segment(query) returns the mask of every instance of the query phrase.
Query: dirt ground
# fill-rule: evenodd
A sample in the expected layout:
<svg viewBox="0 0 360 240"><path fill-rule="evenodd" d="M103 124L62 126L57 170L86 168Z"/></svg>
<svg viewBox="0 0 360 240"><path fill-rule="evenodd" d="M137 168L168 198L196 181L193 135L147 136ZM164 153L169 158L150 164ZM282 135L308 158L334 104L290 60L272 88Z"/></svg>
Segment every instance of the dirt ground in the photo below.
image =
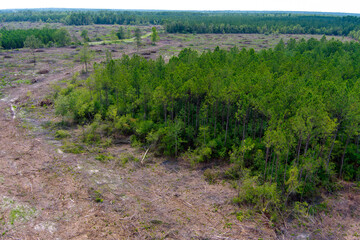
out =
<svg viewBox="0 0 360 240"><path fill-rule="evenodd" d="M42 101L52 92L53 86L71 78L73 74L82 70L84 66L73 60L78 49L68 47L45 49L37 54L37 63L35 67L31 61L31 54L26 50L1 52L0 61L4 89L0 100L0 239L191 239L360 239L360 194L355 185L348 185L335 196L324 196L327 202L327 210L317 216L291 220L276 232L265 216L256 216L252 219L241 221L237 220L237 213L244 210L230 201L238 194L226 181L211 185L203 179L204 167L193 167L186 163L172 159L159 158L149 154L143 163L136 161L124 161L131 156L141 159L145 151L133 148L126 142L114 145L106 150L115 158L104 162L95 159L96 154L90 151L79 154L64 153L61 149L61 144L45 126L48 122L55 121L51 108L40 107ZM146 45L138 52L147 57L154 58L160 53L176 54L177 50L169 50L173 46L185 47L200 41L192 36L172 35L163 38L156 46ZM115 58L121 57L122 53L131 54L137 52L132 44L124 44L122 48L118 45L102 45L91 47L96 53L95 61L104 61L106 49L110 50ZM214 42L218 37L230 41L234 36L210 35ZM49 71L44 74L38 73L44 69Z"/></svg>
<svg viewBox="0 0 360 240"><path fill-rule="evenodd" d="M1 171L0 198L1 230L3 239L167 239L227 239L231 236L235 239L251 238L264 236L267 230L252 223L243 224L238 222L233 214L238 209L228 202L236 193L231 188L220 185L210 185L205 182L200 171L192 171L175 163L166 164L156 161L144 165L130 164L126 167L116 167L113 162L104 164L86 155L64 154L53 145L49 145L49 140L46 135L36 135L21 127L21 120L14 119L6 102L2 101L0 118L1 134L0 142L1 146L0 159ZM127 145L115 146L115 151L137 151Z"/></svg>

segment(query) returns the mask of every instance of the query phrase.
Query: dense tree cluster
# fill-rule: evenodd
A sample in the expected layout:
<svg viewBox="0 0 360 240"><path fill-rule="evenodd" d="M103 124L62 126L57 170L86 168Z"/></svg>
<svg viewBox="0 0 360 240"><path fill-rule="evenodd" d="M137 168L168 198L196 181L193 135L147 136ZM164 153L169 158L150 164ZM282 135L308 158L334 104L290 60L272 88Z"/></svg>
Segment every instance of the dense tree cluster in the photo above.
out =
<svg viewBox="0 0 360 240"><path fill-rule="evenodd" d="M0 33L1 37L0 45L5 49L9 49L22 48L24 47L24 43L27 37L32 35L38 39L44 45L52 44L56 44L59 46L64 46L70 43L71 39L69 34L67 30L63 28L55 29L45 27L41 29L22 29L8 30L5 28L0 29Z"/></svg>
<svg viewBox="0 0 360 240"><path fill-rule="evenodd" d="M0 10L0 22L20 22L24 21L33 22L61 22L61 20L65 18L69 13L66 11L54 11L50 10L46 11L33 9L31 10Z"/></svg>
<svg viewBox="0 0 360 240"><path fill-rule="evenodd" d="M105 10L81 10L75 9L63 10L59 9L58 11L36 10L27 10L5 11L0 11L0 22L18 22L22 21L39 22L39 21L46 22L59 22L70 25L78 25L101 24L119 24L123 25L148 24L158 24L173 14L172 12L162 12L158 11L154 12L150 11L127 11Z"/></svg>
<svg viewBox="0 0 360 240"><path fill-rule="evenodd" d="M124 134L132 135L132 141L151 146L152 150L168 155L185 157L194 162L209 161L216 159L230 160L237 168L227 174L232 177L251 176L246 179L243 186L251 188L258 184L257 190L253 189L252 196L256 196L254 191L270 201L276 202L280 199L297 199L314 195L321 186L330 189L332 180L336 177L352 180L360 179L360 161L359 142L360 120L360 49L359 43L328 40L324 38L319 41L314 39L297 41L292 39L285 45L282 40L274 49L256 51L234 48L228 51L217 48L212 52L208 51L201 54L189 49L185 49L166 63L161 57L156 60L146 60L138 56L130 57L126 56L118 60L107 60L107 64L95 64L93 75L78 87L71 85L58 95L55 106L57 113L71 118L76 122L86 124L96 121L106 121L107 127L100 128L114 137ZM270 193L281 193L286 197L280 198ZM242 200L253 201L244 193Z"/></svg>
<svg viewBox="0 0 360 240"><path fill-rule="evenodd" d="M165 24L167 32L172 33L256 33L269 34L273 33L292 34L316 34L339 35L343 35L347 36L352 31L359 30L360 17L346 16L342 17L336 16L307 15L291 14L217 14L219 15L207 16L190 16L184 20L170 21Z"/></svg>

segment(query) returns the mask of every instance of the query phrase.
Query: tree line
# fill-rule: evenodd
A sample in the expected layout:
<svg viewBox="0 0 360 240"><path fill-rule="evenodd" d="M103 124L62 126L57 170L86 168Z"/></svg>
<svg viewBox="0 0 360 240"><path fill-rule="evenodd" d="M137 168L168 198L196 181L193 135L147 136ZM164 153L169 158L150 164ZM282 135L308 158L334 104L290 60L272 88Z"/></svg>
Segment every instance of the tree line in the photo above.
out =
<svg viewBox="0 0 360 240"><path fill-rule="evenodd" d="M132 57L125 56L118 60L107 59L106 64L94 64L94 74L84 82L72 84L57 94L55 107L56 113L79 124L102 124L103 134L116 138L122 135L131 135L132 142L147 146L153 151L170 156L179 156L194 163L220 159L233 163L234 168L226 174L232 178L243 179L243 187L250 188L239 195L239 201L261 203L262 208L270 208L282 201L284 207L293 200L312 199L322 188L331 191L335 179L360 180L360 155L359 148L360 114L360 44L353 42L342 42L323 38L319 41L314 39L297 41L292 39L286 44L282 41L273 49L259 51L233 48L228 51L217 48L200 54L190 49L185 49L167 63L160 57L156 60L147 60L136 55ZM92 131L91 139L97 139Z"/></svg>
<svg viewBox="0 0 360 240"><path fill-rule="evenodd" d="M55 29L50 28L46 27L41 28L43 29L14 29L9 30L5 28L0 29L0 47L7 49L23 48L25 41L29 36L33 36L37 38L43 46L53 46L51 45L63 46L68 45L71 41L70 35L65 28Z"/></svg>
<svg viewBox="0 0 360 240"><path fill-rule="evenodd" d="M345 16L341 17L337 16L306 15L286 14L277 14L269 16L264 14L231 14L227 15L203 16L193 16L183 20L170 21L165 24L166 31L170 33L249 33L272 34L315 34L338 35L348 36L351 31L358 31L359 29L360 18L352 16Z"/></svg>
<svg viewBox="0 0 360 240"><path fill-rule="evenodd" d="M59 22L70 25L109 24L132 25L155 25L159 24L163 25L168 33L252 33L275 34L281 33L292 34L322 34L348 36L358 38L360 18L356 16L345 16L333 14L297 13L279 13L263 12L255 13L239 12L213 11L205 12L197 11L193 12L189 11L145 11L103 10L81 10L37 11L24 10L15 12L4 11L0 12L0 22L21 21L28 21Z"/></svg>

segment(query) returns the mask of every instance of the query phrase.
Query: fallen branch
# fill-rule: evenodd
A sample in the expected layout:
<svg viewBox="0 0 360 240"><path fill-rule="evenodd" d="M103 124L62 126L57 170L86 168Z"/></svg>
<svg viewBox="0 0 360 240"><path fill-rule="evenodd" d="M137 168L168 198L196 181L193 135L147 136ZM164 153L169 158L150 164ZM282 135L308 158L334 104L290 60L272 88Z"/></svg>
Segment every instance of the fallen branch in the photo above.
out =
<svg viewBox="0 0 360 240"><path fill-rule="evenodd" d="M150 146L146 151L141 160L141 164L143 164L143 162L150 148Z"/></svg>

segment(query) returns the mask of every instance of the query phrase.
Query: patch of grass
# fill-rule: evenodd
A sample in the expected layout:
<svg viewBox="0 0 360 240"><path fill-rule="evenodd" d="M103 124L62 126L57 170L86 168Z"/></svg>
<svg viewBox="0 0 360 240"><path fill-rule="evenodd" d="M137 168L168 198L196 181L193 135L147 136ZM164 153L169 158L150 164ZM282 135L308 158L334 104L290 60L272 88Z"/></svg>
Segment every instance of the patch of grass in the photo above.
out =
<svg viewBox="0 0 360 240"><path fill-rule="evenodd" d="M113 159L115 158L110 154L99 154L94 158L97 160L101 162L105 162Z"/></svg>
<svg viewBox="0 0 360 240"><path fill-rule="evenodd" d="M119 159L117 164L123 167L125 167L125 165L129 162L133 161L134 162L138 162L139 160L139 159L134 157L132 154L128 153L125 153L121 155Z"/></svg>
<svg viewBox="0 0 360 240"><path fill-rule="evenodd" d="M102 193L98 190L95 190L94 193L94 198L95 202L100 203L104 202L103 201Z"/></svg>
<svg viewBox="0 0 360 240"><path fill-rule="evenodd" d="M243 222L243 221L251 218L252 214L252 212L248 210L249 211L242 211L236 212L236 216L237 220L241 221L239 222Z"/></svg>
<svg viewBox="0 0 360 240"><path fill-rule="evenodd" d="M100 144L99 144L101 148L107 148L111 146L112 144L112 139L110 138L103 138L100 140Z"/></svg>
<svg viewBox="0 0 360 240"><path fill-rule="evenodd" d="M84 147L81 145L76 143L65 141L62 147L61 147L64 152L68 153L79 154L84 152Z"/></svg>
<svg viewBox="0 0 360 240"><path fill-rule="evenodd" d="M12 199L7 197L3 197L2 201L0 204L0 210L2 211L6 209L10 210L7 218L2 217L1 216L0 221L2 221L2 225L5 225L6 223L5 219L8 219L8 223L12 225L17 221L27 221L36 214L36 208L32 207L33 208L30 207L18 204Z"/></svg>
<svg viewBox="0 0 360 240"><path fill-rule="evenodd" d="M42 122L41 125L42 128L47 129L51 128L53 125L54 124L50 121L44 121L46 122Z"/></svg>
<svg viewBox="0 0 360 240"><path fill-rule="evenodd" d="M70 137L72 135L66 130L57 130L55 133L55 139L59 140L62 139Z"/></svg>
<svg viewBox="0 0 360 240"><path fill-rule="evenodd" d="M18 206L10 211L9 218L10 224L13 225L15 221L19 220L23 220L26 221L35 214L36 210L35 208L27 208L23 206Z"/></svg>

